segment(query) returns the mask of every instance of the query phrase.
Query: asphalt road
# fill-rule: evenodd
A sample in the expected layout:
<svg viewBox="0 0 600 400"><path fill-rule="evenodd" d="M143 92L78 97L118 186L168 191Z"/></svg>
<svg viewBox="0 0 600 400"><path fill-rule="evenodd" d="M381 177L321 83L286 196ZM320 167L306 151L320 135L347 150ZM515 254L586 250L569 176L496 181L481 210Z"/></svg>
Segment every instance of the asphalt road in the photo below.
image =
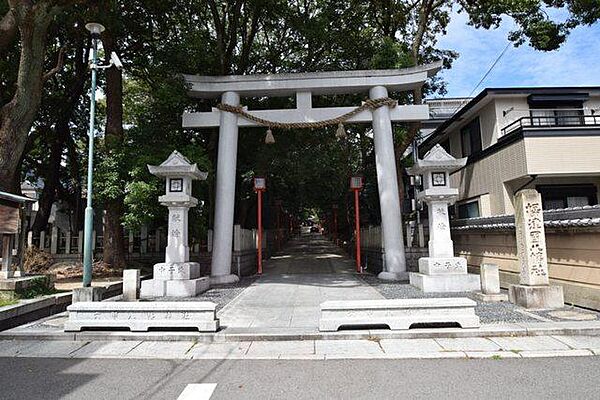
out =
<svg viewBox="0 0 600 400"><path fill-rule="evenodd" d="M556 358L485 360L438 359L434 360L342 360L320 361L250 360L153 360L0 358L0 399L85 399L176 399L189 383L217 383L217 388L210 399L451 399L527 399L531 398L574 399L599 399L600 357L560 357Z"/></svg>

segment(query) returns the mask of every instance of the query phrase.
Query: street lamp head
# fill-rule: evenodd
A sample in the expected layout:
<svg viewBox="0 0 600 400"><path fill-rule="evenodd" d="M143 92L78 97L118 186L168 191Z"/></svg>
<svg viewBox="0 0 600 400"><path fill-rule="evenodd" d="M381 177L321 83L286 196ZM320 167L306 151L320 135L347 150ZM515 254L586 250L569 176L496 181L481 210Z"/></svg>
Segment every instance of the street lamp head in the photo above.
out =
<svg viewBox="0 0 600 400"><path fill-rule="evenodd" d="M102 25L98 23L95 23L91 22L93 23L88 23L85 25L86 29L92 33L94 35L98 35L104 31L105 31L105 27Z"/></svg>

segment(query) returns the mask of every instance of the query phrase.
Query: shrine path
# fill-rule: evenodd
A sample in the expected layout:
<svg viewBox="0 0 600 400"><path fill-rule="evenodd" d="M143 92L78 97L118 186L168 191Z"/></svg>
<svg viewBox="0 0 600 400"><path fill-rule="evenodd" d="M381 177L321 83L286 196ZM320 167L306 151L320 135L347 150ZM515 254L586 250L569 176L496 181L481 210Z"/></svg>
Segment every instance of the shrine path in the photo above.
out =
<svg viewBox="0 0 600 400"><path fill-rule="evenodd" d="M318 327L320 303L327 300L349 300L382 299L382 295L375 289L356 277L354 273L354 261L343 254L341 250L319 235L305 235L291 240L280 254L276 255L264 264L264 274L223 309L219 313L221 325L228 328L305 328L313 330Z"/></svg>

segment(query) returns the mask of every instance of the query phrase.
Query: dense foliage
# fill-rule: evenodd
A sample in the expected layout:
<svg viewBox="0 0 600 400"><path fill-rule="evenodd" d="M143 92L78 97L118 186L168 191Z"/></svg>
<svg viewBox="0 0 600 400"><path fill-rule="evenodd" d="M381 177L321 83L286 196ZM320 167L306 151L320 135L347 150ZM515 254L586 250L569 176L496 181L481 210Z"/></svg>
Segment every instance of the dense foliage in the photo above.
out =
<svg viewBox="0 0 600 400"><path fill-rule="evenodd" d="M194 131L181 129L181 113L185 110L209 110L216 102L189 99L179 73L210 75L293 72L403 67L442 59L448 68L458 55L450 49L439 49L436 40L445 33L453 11L466 12L472 25L486 29L496 27L506 15L513 18L517 27L509 36L516 45L527 44L544 52L558 48L575 26L594 23L599 18L600 7L597 0L446 1L442 0L227 0L128 0L63 1L55 0L0 0L0 189L14 190L20 180L44 184L35 230L45 229L52 203L59 200L73 212L72 227L78 230L82 223L82 189L85 185L89 83L88 62L90 41L84 22L98 21L108 28L102 36L103 58L115 50L125 62L124 74L115 70L100 72L99 86L105 94L99 104L94 200L96 205L107 209L106 221L114 227L164 224L165 214L156 201L163 184L148 174L146 164L158 164L175 148L209 172L208 182L196 185L197 195L205 203L192 214L192 235L202 238L212 219L216 151L219 137L216 130ZM265 146L263 129L241 129L239 145L236 220L246 226L253 225L255 201L250 178L258 173L269 178L268 204L280 198L286 210L296 215L327 214L336 203L345 215L349 204L348 177L358 172L366 177L367 186L363 194L365 222L378 223L378 205L372 140L367 126L348 126L348 140L336 140L333 130L275 132L276 144ZM396 126L396 154L399 160L419 128L415 126ZM294 99L243 99L250 108L293 107ZM357 105L361 96L339 96L316 100L319 105ZM423 92L395 94L402 101L420 103ZM548 16L547 9L564 9L569 17L558 22ZM444 83L432 78L425 91L444 93Z"/></svg>

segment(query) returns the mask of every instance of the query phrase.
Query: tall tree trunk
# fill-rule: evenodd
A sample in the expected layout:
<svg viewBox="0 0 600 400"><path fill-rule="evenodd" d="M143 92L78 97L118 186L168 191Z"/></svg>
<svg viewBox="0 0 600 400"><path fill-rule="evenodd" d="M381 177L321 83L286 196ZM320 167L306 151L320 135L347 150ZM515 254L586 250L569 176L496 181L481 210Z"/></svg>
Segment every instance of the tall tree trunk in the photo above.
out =
<svg viewBox="0 0 600 400"><path fill-rule="evenodd" d="M124 142L123 113L122 72L114 67L106 70L106 113L105 144L104 148L108 156L120 153ZM103 237L103 262L113 267L122 268L126 263L122 220L124 209L124 195L119 196L105 200L105 209ZM114 38L107 30L102 37L103 43L108 59L112 51L116 51L116 43ZM121 188L119 192L124 193L124 188Z"/></svg>
<svg viewBox="0 0 600 400"><path fill-rule="evenodd" d="M34 4L24 1L10 0L10 5L19 30L21 49L16 90L12 100L0 109L0 190L15 192L20 191L20 164L29 133L40 105L42 88L44 79L43 69L46 46L46 39L48 27L54 16L61 9L46 2L38 2Z"/></svg>
<svg viewBox="0 0 600 400"><path fill-rule="evenodd" d="M46 228L53 204L56 198L57 188L60 183L59 179L61 158L63 148L62 141L58 136L56 131L51 137L51 144L49 161L43 177L44 182L44 186L38 202L39 207L31 230L37 235Z"/></svg>

